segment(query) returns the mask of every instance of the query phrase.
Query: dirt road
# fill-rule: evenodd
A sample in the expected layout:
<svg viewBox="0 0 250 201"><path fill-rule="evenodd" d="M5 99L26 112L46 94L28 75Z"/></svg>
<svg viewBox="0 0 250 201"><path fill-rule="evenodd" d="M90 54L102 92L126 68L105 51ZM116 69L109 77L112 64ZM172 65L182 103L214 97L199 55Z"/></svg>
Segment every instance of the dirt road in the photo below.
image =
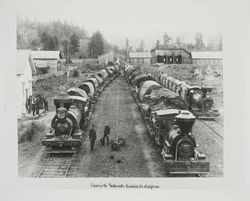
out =
<svg viewBox="0 0 250 201"><path fill-rule="evenodd" d="M203 153L206 155L207 159L210 163L210 171L205 175L203 176L210 177L219 177L223 176L223 136L216 133L210 128L200 121L197 120L193 128L193 133L196 138L197 144L199 145L198 149ZM217 132L221 131L218 129L219 130L216 129ZM222 127L219 129L223 129ZM220 132L223 133L223 131Z"/></svg>
<svg viewBox="0 0 250 201"><path fill-rule="evenodd" d="M131 95L127 84L122 76L120 76L107 87L98 100L91 122L96 126L97 135L97 139L94 152L90 154L89 147L89 142L87 136L81 151L79 170L75 172L74 177L152 177L159 177L164 176L164 169L159 151L157 149L148 138L148 135L140 114L134 101ZM111 128L111 140L116 140L121 137L126 140L126 146L121 148L119 152L112 152L109 146L102 146L99 139L103 137L103 134L105 123L109 124ZM109 158L113 155L114 159Z"/></svg>

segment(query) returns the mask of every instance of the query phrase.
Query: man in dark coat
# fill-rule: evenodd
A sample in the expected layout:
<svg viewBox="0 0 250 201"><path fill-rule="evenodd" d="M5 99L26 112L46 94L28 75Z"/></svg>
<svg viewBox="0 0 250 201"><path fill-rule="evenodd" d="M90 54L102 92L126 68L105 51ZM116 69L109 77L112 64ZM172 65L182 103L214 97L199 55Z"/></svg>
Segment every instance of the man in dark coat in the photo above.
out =
<svg viewBox="0 0 250 201"><path fill-rule="evenodd" d="M40 103L40 98L41 97L37 96L36 101L36 115L39 115Z"/></svg>
<svg viewBox="0 0 250 201"><path fill-rule="evenodd" d="M95 142L96 138L96 132L94 128L96 126L92 125L92 127L89 131L89 135L90 145L90 151L93 152Z"/></svg>
<svg viewBox="0 0 250 201"><path fill-rule="evenodd" d="M34 97L32 97L31 105L32 107L33 116L35 116L36 104L36 98Z"/></svg>
<svg viewBox="0 0 250 201"><path fill-rule="evenodd" d="M48 111L48 101L46 95L43 99L45 111Z"/></svg>
<svg viewBox="0 0 250 201"><path fill-rule="evenodd" d="M105 144L105 139L107 139L107 145L109 145L109 138L110 132L110 128L107 122L104 129L103 143L104 146Z"/></svg>

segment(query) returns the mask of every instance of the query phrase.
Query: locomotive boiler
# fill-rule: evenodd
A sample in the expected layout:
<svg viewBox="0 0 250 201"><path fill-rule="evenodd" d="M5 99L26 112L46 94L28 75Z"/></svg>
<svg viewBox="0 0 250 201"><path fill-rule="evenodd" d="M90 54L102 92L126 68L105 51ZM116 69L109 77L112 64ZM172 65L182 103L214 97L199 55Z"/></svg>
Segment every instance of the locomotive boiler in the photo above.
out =
<svg viewBox="0 0 250 201"><path fill-rule="evenodd" d="M68 153L75 152L77 148L82 145L82 131L86 122L86 102L87 102L86 98L78 96L70 96L67 94L61 94L54 99L54 103L56 107L56 113L51 123L51 127L44 140L42 140L42 145L46 147L48 153Z"/></svg>
<svg viewBox="0 0 250 201"><path fill-rule="evenodd" d="M172 174L191 173L203 173L209 171L209 162L205 161L206 157L204 154L199 153L196 149L197 145L194 137L192 134L192 128L196 118L192 113L186 110L170 109L165 110L160 110L156 111L151 120L154 128L159 131L156 134L161 142L162 144L162 154L166 169L166 171Z"/></svg>

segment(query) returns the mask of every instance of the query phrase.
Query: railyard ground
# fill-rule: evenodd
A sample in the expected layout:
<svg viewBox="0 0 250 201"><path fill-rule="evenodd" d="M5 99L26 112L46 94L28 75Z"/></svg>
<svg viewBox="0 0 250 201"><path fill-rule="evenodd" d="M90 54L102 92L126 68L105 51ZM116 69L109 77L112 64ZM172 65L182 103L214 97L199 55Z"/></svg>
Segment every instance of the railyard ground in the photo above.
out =
<svg viewBox="0 0 250 201"><path fill-rule="evenodd" d="M92 123L96 124L97 135L97 139L94 152L90 154L89 147L89 142L86 135L83 145L79 151L77 158L73 163L75 170L71 177L166 177L159 149L152 142L149 138L145 125L134 101L132 97L128 86L124 79L121 75L107 87L98 100L95 110L92 117ZM44 148L41 144L41 141L48 130L54 114L54 109L52 101L50 101L50 111L39 119L34 121L36 126L37 131L33 133L32 141L23 141L18 144L18 151L19 177L34 177L38 169L45 157ZM210 163L210 171L205 177L221 177L223 174L223 139L219 138L208 129L201 125L197 122L194 127L193 131L199 146L199 150L207 155L207 159ZM75 86L79 83L79 78L70 78L67 79L59 77L51 80L52 84L47 81L44 85L40 85L43 89L45 84L45 86L49 87L48 94L51 99L61 90L66 89L70 86ZM126 141L126 146L122 147L120 151L112 153L109 146L101 146L99 140L102 136L105 123L109 122L111 129L111 139L116 140L122 136ZM24 124L30 124L27 120ZM113 155L113 160L109 157Z"/></svg>

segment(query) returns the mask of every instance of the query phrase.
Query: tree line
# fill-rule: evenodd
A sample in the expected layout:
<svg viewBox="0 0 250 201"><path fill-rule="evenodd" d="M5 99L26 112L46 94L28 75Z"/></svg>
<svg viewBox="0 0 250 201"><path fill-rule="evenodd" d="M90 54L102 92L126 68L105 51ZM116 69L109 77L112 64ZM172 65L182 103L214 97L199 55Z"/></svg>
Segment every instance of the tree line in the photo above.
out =
<svg viewBox="0 0 250 201"><path fill-rule="evenodd" d="M104 38L101 32L97 31L92 34L92 36L89 36L87 31L83 28L72 24L65 21L64 22L58 21L47 22L31 21L27 19L22 19L18 18L17 23L17 49L47 50L60 50L64 52L64 58L96 58L100 55L107 53L113 50L113 45L109 44Z"/></svg>
<svg viewBox="0 0 250 201"><path fill-rule="evenodd" d="M155 48L182 48L186 49L190 51L222 51L223 49L222 35L220 34L215 35L217 36L211 37L210 37L207 43L208 44L205 44L204 39L204 37L202 33L196 33L194 43L191 42L187 43L183 41L182 41L180 36L177 36L175 40L173 39L165 32L163 36L163 40L162 44L158 38L155 44Z"/></svg>

